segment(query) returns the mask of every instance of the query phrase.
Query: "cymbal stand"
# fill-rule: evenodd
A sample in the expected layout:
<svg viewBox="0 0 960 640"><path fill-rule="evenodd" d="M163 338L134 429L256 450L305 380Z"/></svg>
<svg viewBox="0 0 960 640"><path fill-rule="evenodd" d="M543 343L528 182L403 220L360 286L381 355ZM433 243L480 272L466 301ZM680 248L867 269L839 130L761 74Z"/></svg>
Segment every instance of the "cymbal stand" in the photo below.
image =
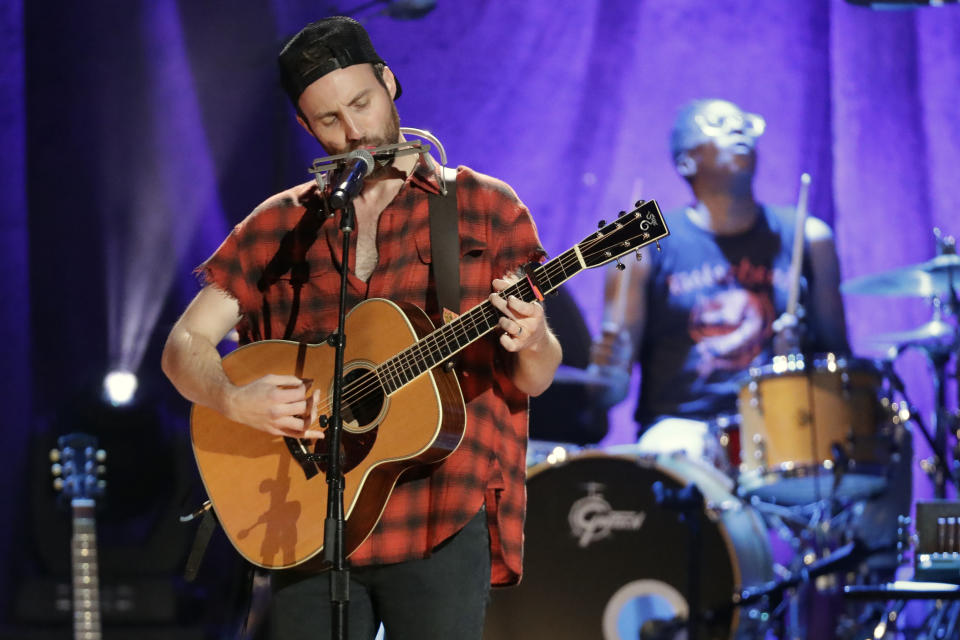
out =
<svg viewBox="0 0 960 640"><path fill-rule="evenodd" d="M946 471L960 490L960 434L957 415L951 415L946 406L946 388L947 375L946 368L952 354L960 353L960 332L956 325L960 318L960 297L958 293L960 273L955 273L955 269L947 268L947 288L946 303L941 297L934 300L936 314L940 315L945 311L948 316L954 319L954 334L952 343L949 347L929 356L935 372L934 381L935 387L936 433L938 444L942 446L942 451L946 451L948 432L954 432L956 440L953 452L953 459ZM956 239L952 236L944 236L939 228L934 228L938 255L957 254ZM945 497L945 488L938 484L936 497L941 498ZM954 360L954 376L956 379L960 363ZM960 384L958 386L958 409L960 409Z"/></svg>
<svg viewBox="0 0 960 640"><path fill-rule="evenodd" d="M946 462L946 454L948 447L948 433L953 430L950 425L953 421L946 406L946 399L947 365L950 359L950 353L928 353L928 359L933 369L934 399L934 438L936 446L935 451L939 452L942 463L936 466L934 477L935 497L940 498L946 498L946 484L948 476L957 484L956 467L956 458L951 462Z"/></svg>
<svg viewBox="0 0 960 640"><path fill-rule="evenodd" d="M934 370L935 407L933 431L928 427L921 415L910 402L904 383L894 369L892 360L883 360L884 374L891 386L901 396L901 405L906 411L907 419L912 420L930 447L933 457L933 465L924 469L934 480L936 497L941 498L945 497L946 478L950 477L960 490L960 479L955 472L951 471L950 464L947 460L947 436L945 399L946 364L949 360L949 353L937 353L925 350L927 358Z"/></svg>

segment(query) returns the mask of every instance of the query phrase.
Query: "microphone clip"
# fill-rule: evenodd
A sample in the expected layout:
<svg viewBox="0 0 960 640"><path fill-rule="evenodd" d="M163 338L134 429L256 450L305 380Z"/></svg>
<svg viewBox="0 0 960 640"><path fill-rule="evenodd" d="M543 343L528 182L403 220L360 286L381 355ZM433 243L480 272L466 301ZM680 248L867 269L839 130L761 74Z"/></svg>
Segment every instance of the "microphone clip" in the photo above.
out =
<svg viewBox="0 0 960 640"><path fill-rule="evenodd" d="M398 143L365 150L373 156L375 163L379 166L383 166L395 158L406 155L428 153L431 146L420 140ZM355 152L351 152L318 158L314 160L308 172L314 175L317 185L322 191L328 183L328 176L344 168L353 157Z"/></svg>

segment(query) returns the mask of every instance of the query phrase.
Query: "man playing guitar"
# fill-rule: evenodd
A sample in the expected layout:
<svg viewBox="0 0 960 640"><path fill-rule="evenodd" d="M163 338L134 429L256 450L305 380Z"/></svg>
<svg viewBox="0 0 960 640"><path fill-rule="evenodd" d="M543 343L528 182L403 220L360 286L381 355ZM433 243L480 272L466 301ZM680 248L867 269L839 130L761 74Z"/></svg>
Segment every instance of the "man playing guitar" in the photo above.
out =
<svg viewBox="0 0 960 640"><path fill-rule="evenodd" d="M548 387L561 358L561 348L546 323L541 304L497 295L512 283L502 276L544 256L531 216L507 184L462 166L455 171L438 168L430 158L414 155L379 161L355 200L357 227L348 272L348 309L371 297L416 304L438 325L444 312L436 302L428 220L428 200L441 192L439 176L455 184L459 222L461 306L457 313L488 300L501 314L498 331L470 345L457 356L457 373L467 414L462 442L446 459L402 474L373 532L351 555L350 638L373 638L381 621L391 638L480 638L488 587L518 582L521 570L528 395L538 395ZM163 354L163 370L186 399L236 422L238 439L247 428L303 442L324 438L322 392L302 377L268 371L245 384L233 384L215 346L236 326L242 344L274 339L319 345L336 329L341 238L335 217L327 217L326 193L309 182L269 198L242 221L200 269L207 282L172 329ZM283 85L297 111L297 120L330 155L402 142L394 100L401 94L397 78L378 56L363 28L350 18L336 17L309 24L285 45L279 60ZM274 571L270 611L272 636L285 639L322 637L330 623L328 575L300 568Z"/></svg>

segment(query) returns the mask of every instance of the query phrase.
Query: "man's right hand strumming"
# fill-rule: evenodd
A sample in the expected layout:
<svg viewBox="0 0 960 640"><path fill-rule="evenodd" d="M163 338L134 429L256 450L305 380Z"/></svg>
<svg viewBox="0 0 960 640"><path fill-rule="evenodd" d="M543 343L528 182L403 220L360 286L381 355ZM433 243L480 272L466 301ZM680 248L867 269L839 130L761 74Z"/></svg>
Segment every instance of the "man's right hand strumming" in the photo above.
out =
<svg viewBox="0 0 960 640"><path fill-rule="evenodd" d="M316 389L311 396L307 396L307 383L296 376L269 374L242 386L231 386L225 393L224 414L227 418L273 435L310 439L324 438L324 432L316 427L319 411L320 392Z"/></svg>

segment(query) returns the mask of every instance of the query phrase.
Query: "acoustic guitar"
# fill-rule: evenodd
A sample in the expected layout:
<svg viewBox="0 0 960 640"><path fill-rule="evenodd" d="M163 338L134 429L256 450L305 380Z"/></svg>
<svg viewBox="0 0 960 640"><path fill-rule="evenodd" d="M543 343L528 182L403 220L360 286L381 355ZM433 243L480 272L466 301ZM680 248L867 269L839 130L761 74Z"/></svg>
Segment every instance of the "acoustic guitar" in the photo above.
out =
<svg viewBox="0 0 960 640"><path fill-rule="evenodd" d="M348 557L372 532L400 475L413 466L438 462L453 452L463 438L466 416L465 404L453 369L444 366L454 355L496 328L501 313L487 300L437 329L418 306L371 298L354 307L346 318L342 408L343 424L341 452L344 476L345 552ZM292 567L310 560L323 550L327 504L326 439L310 440L276 436L233 422L209 407L194 404L191 417L192 444L202 480L227 537L242 556L255 565L272 569ZM551 292L581 270L601 266L670 234L655 201L648 201L608 224L556 258L528 270L527 275L501 293L529 301ZM326 426L331 396L334 349L326 344L311 345L278 339L247 344L224 357L223 366L230 380L240 386L270 373L294 375L308 381L308 393L321 390L319 427Z"/></svg>
<svg viewBox="0 0 960 640"><path fill-rule="evenodd" d="M70 500L72 515L71 559L73 618L73 640L101 640L100 601L95 516L96 498L101 497L106 483L100 477L106 472L103 465L106 455L102 449L98 449L96 438L86 434L76 433L58 437L58 448L50 451L51 471L54 477L54 487Z"/></svg>

